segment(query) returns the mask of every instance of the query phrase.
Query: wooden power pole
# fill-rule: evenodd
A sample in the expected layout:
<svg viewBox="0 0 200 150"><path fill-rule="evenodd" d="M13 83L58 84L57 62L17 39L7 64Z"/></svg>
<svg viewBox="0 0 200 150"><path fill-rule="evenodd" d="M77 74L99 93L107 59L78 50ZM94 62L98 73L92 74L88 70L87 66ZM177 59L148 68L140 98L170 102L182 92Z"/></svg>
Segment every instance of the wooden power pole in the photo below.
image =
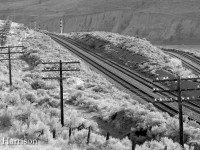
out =
<svg viewBox="0 0 200 150"><path fill-rule="evenodd" d="M152 82L177 82L177 89L171 90L159 90L158 88L154 88L153 92L163 93L164 92L169 92L167 93L175 92L177 93L177 97L176 99L164 100L159 100L155 99L155 102L152 103L172 103L176 102L178 103L179 115L179 134L180 144L184 149L184 141L183 124L183 115L182 108L183 102L198 101L200 101L200 99L192 99L188 98L186 99L182 98L182 92L187 91L191 91L200 90L200 86L197 86L197 88L183 89L182 89L181 85L181 81L190 81L197 82L200 78L181 78L179 75L178 78L172 79L168 79L170 78L166 77L162 79L161 80L157 78L157 79Z"/></svg>
<svg viewBox="0 0 200 150"><path fill-rule="evenodd" d="M8 55L8 58L2 59L0 59L0 61L8 60L9 64L8 66L9 68L9 76L10 86L12 86L12 71L11 60L16 60L16 58L11 58L11 54L15 54L24 53L24 51L18 51L20 52L14 51L16 52L11 52L11 48L21 47L24 48L24 46L8 46L6 47L0 47L2 49L6 49L7 47L8 51L9 52L1 52L0 55Z"/></svg>
<svg viewBox="0 0 200 150"><path fill-rule="evenodd" d="M58 68L56 69L45 69L41 71L44 72L59 72L59 77L43 77L43 79L50 80L54 79L59 80L60 84L60 108L61 114L60 112L61 118L61 124L63 128L64 124L64 113L63 98L63 80L67 78L63 77L63 72L68 71L80 71L80 69L63 69L63 64L77 64L81 63L78 61L66 62L62 62L61 60L58 62L42 62L42 64L49 64L54 65L58 64L59 66L59 70Z"/></svg>

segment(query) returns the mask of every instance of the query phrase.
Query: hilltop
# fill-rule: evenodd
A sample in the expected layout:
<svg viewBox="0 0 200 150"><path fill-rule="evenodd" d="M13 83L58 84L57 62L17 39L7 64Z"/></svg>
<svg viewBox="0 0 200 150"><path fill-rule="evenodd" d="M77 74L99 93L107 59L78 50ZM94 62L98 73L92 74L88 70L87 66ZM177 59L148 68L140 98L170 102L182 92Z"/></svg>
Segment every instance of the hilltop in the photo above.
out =
<svg viewBox="0 0 200 150"><path fill-rule="evenodd" d="M124 0L48 0L20 0L10 1L0 0L1 5L0 8L1 16L15 15L14 20L24 23L33 27L33 22L36 20L41 26L41 28L59 32L59 21L62 17L64 21L64 32L91 31L105 31L119 33L125 35L127 35L143 37L155 43L184 44L196 44L200 39L200 27L199 25L200 21L199 17L200 11L200 0Z"/></svg>

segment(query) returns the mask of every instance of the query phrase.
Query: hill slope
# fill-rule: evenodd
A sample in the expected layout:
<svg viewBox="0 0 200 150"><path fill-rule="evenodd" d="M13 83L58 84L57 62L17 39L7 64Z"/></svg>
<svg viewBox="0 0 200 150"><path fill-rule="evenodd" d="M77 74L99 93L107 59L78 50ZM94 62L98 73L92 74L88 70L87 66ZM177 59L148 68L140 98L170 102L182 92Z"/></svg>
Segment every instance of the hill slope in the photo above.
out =
<svg viewBox="0 0 200 150"><path fill-rule="evenodd" d="M183 43L188 44L197 43L200 39L200 21L199 17L200 11L200 1L196 0L147 0L149 1L141 0L70 0L59 0L55 1L51 0L40 0L36 1L32 0L20 0L10 1L0 0L1 5L0 8L1 16L8 14L13 15L15 10L15 20L26 23L27 25L31 25L36 20L41 24L43 29L47 29L51 31L55 31L59 32L59 19L64 18L64 32L79 31L92 31L96 30L114 32L130 35L137 35L140 37L144 37L153 42L178 43Z"/></svg>

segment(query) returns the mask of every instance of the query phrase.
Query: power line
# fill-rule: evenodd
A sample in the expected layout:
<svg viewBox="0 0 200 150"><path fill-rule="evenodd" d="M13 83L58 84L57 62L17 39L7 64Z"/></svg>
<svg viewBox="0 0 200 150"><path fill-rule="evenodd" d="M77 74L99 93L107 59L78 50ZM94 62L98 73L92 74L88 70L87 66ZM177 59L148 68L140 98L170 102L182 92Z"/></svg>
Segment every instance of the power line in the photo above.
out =
<svg viewBox="0 0 200 150"><path fill-rule="evenodd" d="M63 64L77 64L81 63L77 61L69 62L62 62L62 60L58 61L60 62L42 62L43 65L47 64L52 65L59 64L59 69L45 69L41 71L44 72L54 72L59 71L60 74L59 75L61 76L57 77L43 77L43 79L50 80L51 80L55 79L60 81L60 102L61 118L61 124L63 128L64 124L64 116L63 101L63 80L67 78L63 77L63 71L81 71L78 69L63 69Z"/></svg>
<svg viewBox="0 0 200 150"><path fill-rule="evenodd" d="M162 79L157 78L157 79L152 82L173 82L177 83L177 87L176 89L162 90L157 89L159 88L155 88L154 87L153 92L161 93L166 92L168 93L175 92L178 94L176 99L170 98L169 100L155 99L156 100L152 103L171 103L176 102L178 103L179 113L179 136L180 144L184 149L184 141L183 124L183 119L182 106L184 105L183 102L198 101L200 101L200 99L194 99L194 96L191 100L188 96L186 99L182 97L182 92L187 91L191 91L200 90L200 86L199 84L196 88L192 88L182 89L181 85L181 81L191 81L195 82L199 80L200 78L181 78L179 75L178 77L173 79L169 79L168 77L165 77Z"/></svg>
<svg viewBox="0 0 200 150"><path fill-rule="evenodd" d="M2 49L6 49L7 47L8 51L7 53L4 52L0 53L0 54L4 55L8 55L8 58L2 59L0 59L0 61L8 60L9 64L9 76L10 86L12 86L12 70L11 66L12 68L11 64L11 60L16 60L16 58L11 58L11 54L17 54L24 53L24 51L16 52L18 51L12 52L11 53L11 48L20 47L24 48L24 46L9 46L5 47L0 47Z"/></svg>

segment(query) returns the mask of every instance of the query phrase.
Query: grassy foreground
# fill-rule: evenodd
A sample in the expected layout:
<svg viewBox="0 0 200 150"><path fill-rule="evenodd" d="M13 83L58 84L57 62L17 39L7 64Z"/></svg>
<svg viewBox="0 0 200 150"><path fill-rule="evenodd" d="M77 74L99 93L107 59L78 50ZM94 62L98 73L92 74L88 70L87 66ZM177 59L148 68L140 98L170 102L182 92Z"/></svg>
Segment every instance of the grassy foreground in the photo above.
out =
<svg viewBox="0 0 200 150"><path fill-rule="evenodd" d="M101 131L96 121L81 114L77 108L87 108L91 114L94 113L103 121L108 123L113 128L121 132L123 136L131 132L130 139L137 144L136 150L160 150L167 146L169 150L181 150L181 146L177 143L178 139L178 121L177 117L171 117L167 114L158 112L155 107L150 104L144 105L139 104L136 100L131 99L129 95L120 91L100 75L92 71L81 61L81 72L68 72L63 75L68 77L64 82L65 119L65 127L62 128L60 124L59 97L59 85L57 81L46 81L42 80L42 75L53 75L40 72L43 68L42 61L60 60L61 59L66 61L77 60L79 59L57 44L49 37L45 35L26 28L21 25L14 25L11 31L13 35L8 37L8 43L14 45L20 45L22 42L26 49L26 54L19 56L19 61L13 61L12 65L13 77L13 86L9 89L8 72L8 67L7 62L0 62L0 86L1 90L0 95L0 125L1 137L17 138L38 139L38 145L30 146L26 145L14 146L5 146L0 143L0 149L31 149L74 150L131 150L131 142L127 137L122 139L112 138L107 142L104 136L94 133ZM186 116L184 120L185 144L196 143L200 140L200 130L198 124L188 120ZM93 131L88 145L86 144L87 134L88 130L73 131L69 140L69 127L76 127L83 123L86 127L91 126ZM133 133L140 128L148 129L147 135L138 137ZM53 139L52 132L54 128L56 131L56 139ZM69 105L78 106L69 109ZM189 146L185 145L185 150L189 150ZM14 49L16 51L21 49Z"/></svg>

